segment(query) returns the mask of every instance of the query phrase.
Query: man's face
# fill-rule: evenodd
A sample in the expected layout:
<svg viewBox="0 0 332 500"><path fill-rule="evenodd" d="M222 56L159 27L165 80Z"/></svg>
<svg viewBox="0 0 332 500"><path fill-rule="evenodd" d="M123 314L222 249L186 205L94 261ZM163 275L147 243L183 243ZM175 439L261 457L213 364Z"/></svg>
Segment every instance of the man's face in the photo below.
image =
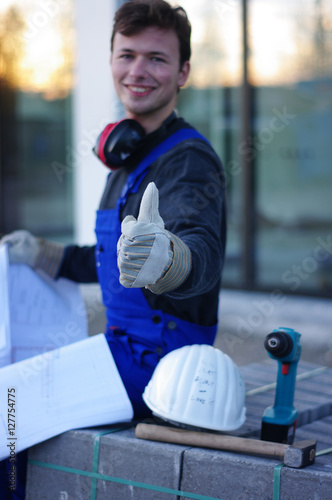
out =
<svg viewBox="0 0 332 500"><path fill-rule="evenodd" d="M180 68L179 41L174 31L170 30L165 31L155 27L148 27L139 33L128 37L117 32L114 37L111 64L113 78L116 91L126 111L126 117L136 119L141 123L147 132L151 132L160 126L169 115L175 107L178 88L184 85L189 73L189 62L185 62L182 68Z"/></svg>

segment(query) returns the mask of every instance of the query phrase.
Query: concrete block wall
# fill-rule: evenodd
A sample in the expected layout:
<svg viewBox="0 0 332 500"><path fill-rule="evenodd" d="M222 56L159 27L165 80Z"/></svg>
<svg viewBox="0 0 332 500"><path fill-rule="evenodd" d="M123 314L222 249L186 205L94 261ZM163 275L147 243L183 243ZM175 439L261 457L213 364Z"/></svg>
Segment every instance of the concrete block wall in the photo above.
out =
<svg viewBox="0 0 332 500"><path fill-rule="evenodd" d="M332 369L303 362L298 367L299 380L296 385L295 406L299 411L299 426L296 431L296 440L307 439L318 439L317 452L330 448L330 453L317 457L314 465L300 470L281 466L281 460L272 459L215 450L211 450L142 440L135 437L135 423L70 431L31 448L29 454L27 500L153 500L192 498L198 500L275 500L279 498L283 500L330 500L332 488ZM247 418L245 424L233 435L259 437L262 414L266 406L273 404L275 375L273 360L241 367L247 390L246 404Z"/></svg>
<svg viewBox="0 0 332 500"><path fill-rule="evenodd" d="M139 440L135 437L133 428L107 434L100 438L99 456L93 458L100 429L94 431L88 430L72 431L48 441L31 449L28 476L28 489L27 500L109 500L162 500L192 498L203 500L275 500L276 481L278 480L279 498L283 500L327 500L331 499L332 483L332 455L317 456L315 464L303 469L295 469L284 466L280 471L281 460L257 457L234 453ZM302 427L298 434L299 439L318 437L318 451L331 447L331 438L322 433L321 426L328 430L331 436L332 424L332 417ZM114 431L114 427L102 431Z"/></svg>

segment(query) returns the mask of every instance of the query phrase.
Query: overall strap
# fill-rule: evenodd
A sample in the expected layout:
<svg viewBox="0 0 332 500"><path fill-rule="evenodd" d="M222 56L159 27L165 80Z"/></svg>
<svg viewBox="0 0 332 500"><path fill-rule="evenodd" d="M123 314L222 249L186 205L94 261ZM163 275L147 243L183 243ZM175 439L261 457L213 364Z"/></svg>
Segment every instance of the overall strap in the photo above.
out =
<svg viewBox="0 0 332 500"><path fill-rule="evenodd" d="M129 192L136 193L142 180L147 173L149 166L162 155L172 149L173 147L182 142L189 139L200 139L210 144L206 138L194 129L189 128L185 128L179 130L170 136L157 146L142 160L131 174L129 174L127 181L121 193L118 203L119 210L123 207L126 201Z"/></svg>

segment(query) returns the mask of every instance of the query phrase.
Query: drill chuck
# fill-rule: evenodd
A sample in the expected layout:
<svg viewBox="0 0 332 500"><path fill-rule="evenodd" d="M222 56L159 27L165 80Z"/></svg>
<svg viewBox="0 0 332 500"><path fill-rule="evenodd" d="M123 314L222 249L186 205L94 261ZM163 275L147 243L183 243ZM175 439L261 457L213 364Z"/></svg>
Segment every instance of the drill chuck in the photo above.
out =
<svg viewBox="0 0 332 500"><path fill-rule="evenodd" d="M293 342L291 336L287 333L283 331L273 332L269 334L266 338L264 342L264 346L267 351L273 356L277 358L283 358L287 356L292 352L293 348Z"/></svg>

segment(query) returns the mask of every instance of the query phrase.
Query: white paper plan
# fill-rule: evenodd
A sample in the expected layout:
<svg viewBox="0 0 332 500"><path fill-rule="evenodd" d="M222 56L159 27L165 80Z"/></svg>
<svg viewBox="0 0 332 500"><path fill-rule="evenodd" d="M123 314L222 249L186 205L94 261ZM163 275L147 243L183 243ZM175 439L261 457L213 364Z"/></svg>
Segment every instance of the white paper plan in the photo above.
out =
<svg viewBox="0 0 332 500"><path fill-rule="evenodd" d="M0 251L0 367L12 362L20 361L44 352L58 348L88 337L86 312L83 299L78 284L62 278L54 280L44 273L35 271L23 264L8 265L6 245L1 245ZM11 351L11 360L7 355Z"/></svg>
<svg viewBox="0 0 332 500"><path fill-rule="evenodd" d="M70 429L108 424L131 420L133 416L133 409L106 340L103 334L88 337L85 305L77 284L65 279L54 280L45 274L37 272L22 264L9 265L6 245L1 245L0 250L0 461L10 456L10 452L18 452Z"/></svg>
<svg viewBox="0 0 332 500"><path fill-rule="evenodd" d="M99 334L73 344L12 364L0 369L0 385L1 389L0 408L0 461L9 457L12 448L16 453L47 439L71 429L101 425L131 420L133 416L133 409L109 348L104 334ZM15 410L10 412L9 418L8 407Z"/></svg>

